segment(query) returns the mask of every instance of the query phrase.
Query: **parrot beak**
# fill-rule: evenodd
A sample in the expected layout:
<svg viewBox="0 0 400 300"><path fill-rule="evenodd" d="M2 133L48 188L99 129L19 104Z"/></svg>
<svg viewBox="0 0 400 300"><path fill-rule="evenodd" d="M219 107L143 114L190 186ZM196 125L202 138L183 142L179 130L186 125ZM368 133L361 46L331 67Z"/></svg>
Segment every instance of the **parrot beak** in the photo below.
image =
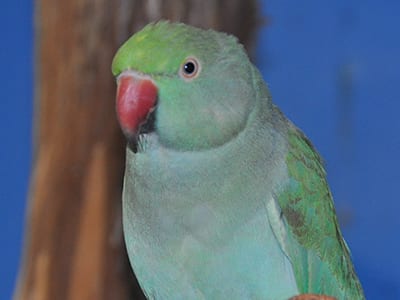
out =
<svg viewBox="0 0 400 300"><path fill-rule="evenodd" d="M151 113L155 108L157 101L157 93L158 91L156 85L150 77L138 74L133 71L124 71L117 77L117 84L116 109L119 122L123 132L127 138L129 142L136 142L141 126L145 124Z"/></svg>

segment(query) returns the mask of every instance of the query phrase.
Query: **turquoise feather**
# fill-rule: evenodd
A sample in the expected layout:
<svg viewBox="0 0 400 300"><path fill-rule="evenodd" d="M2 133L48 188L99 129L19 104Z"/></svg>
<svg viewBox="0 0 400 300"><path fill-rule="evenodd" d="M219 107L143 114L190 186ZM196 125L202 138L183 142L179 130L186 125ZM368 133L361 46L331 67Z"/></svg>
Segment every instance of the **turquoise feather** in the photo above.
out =
<svg viewBox="0 0 400 300"><path fill-rule="evenodd" d="M113 71L115 76L128 69L151 77L159 90L154 132L140 135L136 152L128 146L127 151L123 198L123 217L124 233L129 256L134 271L144 292L149 299L287 299L300 293L314 293L325 294L342 299L364 299L363 292L352 265L349 252L339 229L331 196L320 157L307 139L279 110L272 102L268 89L257 69L250 63L242 46L231 36L210 30L206 31L181 24L160 22L147 26L124 44L114 58ZM195 79L188 81L178 76L187 57L195 57L201 65L201 71Z"/></svg>

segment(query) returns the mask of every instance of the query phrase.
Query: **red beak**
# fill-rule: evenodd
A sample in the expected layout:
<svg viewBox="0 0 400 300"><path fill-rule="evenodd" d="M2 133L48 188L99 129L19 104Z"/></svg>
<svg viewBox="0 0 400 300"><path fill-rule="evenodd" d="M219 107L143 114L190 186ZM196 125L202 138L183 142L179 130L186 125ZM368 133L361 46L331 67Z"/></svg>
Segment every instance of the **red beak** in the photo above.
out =
<svg viewBox="0 0 400 300"><path fill-rule="evenodd" d="M157 100L157 88L152 80L148 77L141 76L131 71L124 71L118 78L117 82L118 86L117 90L116 109L119 122L122 130L129 140L136 137L141 125L145 122L147 117L155 107Z"/></svg>

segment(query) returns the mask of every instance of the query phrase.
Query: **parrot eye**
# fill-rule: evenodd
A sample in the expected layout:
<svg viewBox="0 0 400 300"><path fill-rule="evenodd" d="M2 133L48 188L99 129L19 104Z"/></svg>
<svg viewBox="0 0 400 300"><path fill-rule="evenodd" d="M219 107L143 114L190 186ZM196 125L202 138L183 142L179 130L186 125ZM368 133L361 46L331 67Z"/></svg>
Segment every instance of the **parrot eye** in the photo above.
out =
<svg viewBox="0 0 400 300"><path fill-rule="evenodd" d="M197 77L200 71L200 65L197 59L192 57L190 57L186 59L182 65L179 74L180 72L180 76L184 79L189 80L193 79Z"/></svg>

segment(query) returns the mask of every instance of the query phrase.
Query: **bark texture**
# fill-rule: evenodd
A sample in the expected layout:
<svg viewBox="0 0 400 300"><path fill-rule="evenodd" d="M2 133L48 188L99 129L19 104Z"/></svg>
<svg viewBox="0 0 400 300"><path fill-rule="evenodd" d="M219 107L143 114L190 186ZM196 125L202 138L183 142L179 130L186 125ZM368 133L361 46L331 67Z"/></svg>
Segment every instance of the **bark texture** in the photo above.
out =
<svg viewBox="0 0 400 300"><path fill-rule="evenodd" d="M130 269L123 242L121 222L121 195L124 166L124 141L117 124L114 107L115 83L110 71L111 60L119 45L138 29L149 22L161 18L180 21L206 28L213 28L235 34L247 47L252 44L258 20L256 1L234 0L115 0L36 0L36 77L35 108L35 160L32 174L24 252L14 300L113 299L143 299L142 294Z"/></svg>

